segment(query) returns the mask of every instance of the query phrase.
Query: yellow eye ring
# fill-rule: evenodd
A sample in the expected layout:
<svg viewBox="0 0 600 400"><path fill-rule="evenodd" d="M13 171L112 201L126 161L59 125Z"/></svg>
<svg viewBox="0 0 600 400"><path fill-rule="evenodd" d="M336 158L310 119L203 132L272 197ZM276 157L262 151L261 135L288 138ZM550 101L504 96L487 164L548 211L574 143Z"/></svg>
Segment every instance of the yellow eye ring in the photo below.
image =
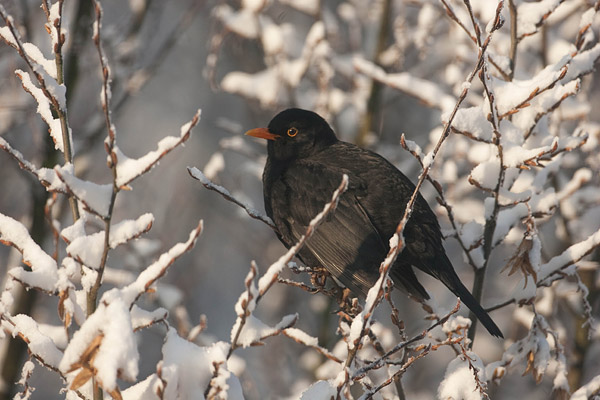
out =
<svg viewBox="0 0 600 400"><path fill-rule="evenodd" d="M299 132L297 128L292 127L287 130L287 135L290 137L295 137L298 133Z"/></svg>

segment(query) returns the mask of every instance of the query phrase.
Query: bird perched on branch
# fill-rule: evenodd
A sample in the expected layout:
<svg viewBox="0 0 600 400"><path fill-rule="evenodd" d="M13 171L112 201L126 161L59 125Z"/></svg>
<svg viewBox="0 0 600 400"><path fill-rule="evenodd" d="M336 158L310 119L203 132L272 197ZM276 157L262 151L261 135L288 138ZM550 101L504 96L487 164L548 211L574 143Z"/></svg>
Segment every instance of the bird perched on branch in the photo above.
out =
<svg viewBox="0 0 600 400"><path fill-rule="evenodd" d="M312 218L320 212L345 174L349 177L349 189L341 196L337 209L319 227L297 256L309 266L322 265L340 282L356 295L364 296L379 277L379 267L389 250L389 239L395 232L397 226L415 189L415 185L387 160L375 153L338 139L326 121L314 112L292 108L281 112L272 119L267 128L251 129L245 134L268 140L268 156L263 175L263 190L266 213L274 222L278 230L278 237L287 248L294 245L305 232ZM437 217L419 193L404 231L405 247L393 265L390 274L396 286L400 286L419 301L429 299L428 293L419 282L413 270L415 267L438 279L472 311L492 335L502 337L501 331L460 280L445 252Z"/></svg>

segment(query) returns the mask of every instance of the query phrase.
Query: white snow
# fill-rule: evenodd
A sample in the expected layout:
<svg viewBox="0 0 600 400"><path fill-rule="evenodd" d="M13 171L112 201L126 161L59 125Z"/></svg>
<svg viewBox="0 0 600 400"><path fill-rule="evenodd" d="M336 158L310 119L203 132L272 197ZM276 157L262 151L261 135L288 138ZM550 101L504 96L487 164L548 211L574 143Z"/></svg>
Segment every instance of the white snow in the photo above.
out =
<svg viewBox="0 0 600 400"><path fill-rule="evenodd" d="M14 37L9 27L7 26L3 26L1 27L0 28L0 37L4 39L9 45L16 48L17 46L17 42Z"/></svg>
<svg viewBox="0 0 600 400"><path fill-rule="evenodd" d="M446 369L445 375L443 380L438 388L438 398L446 400L478 400L482 399L481 394L477 388L473 373L463 355L459 355L449 363ZM482 361L476 353L468 351L467 354L471 360L471 362L478 370L478 377L481 382L486 382L485 371Z"/></svg>
<svg viewBox="0 0 600 400"><path fill-rule="evenodd" d="M417 98L434 107L438 108L444 112L452 110L456 101L454 97L449 95L436 84L430 81L419 78L407 72L388 74L382 69L371 62L359 57L354 57L353 62L354 66L359 72L393 88L400 90Z"/></svg>
<svg viewBox="0 0 600 400"><path fill-rule="evenodd" d="M64 183L72 194L82 202L89 211L104 218L108 217L110 204L113 188L111 184L100 185L86 180L79 179L71 172L55 167L54 170L58 176Z"/></svg>
<svg viewBox="0 0 600 400"><path fill-rule="evenodd" d="M452 122L452 128L462 133L466 133L474 138L486 141L491 141L493 134L493 127L486 117L486 112L482 107L476 106L475 107L463 108L458 110ZM442 116L442 120L446 122L450 115L447 113Z"/></svg>
<svg viewBox="0 0 600 400"><path fill-rule="evenodd" d="M460 330L467 329L471 326L472 322L470 319L459 315L452 315L442 326L443 332L447 334L453 332Z"/></svg>
<svg viewBox="0 0 600 400"><path fill-rule="evenodd" d="M0 240L5 243L11 244L17 248L22 254L23 262L31 268L31 272L21 267L16 267L9 270L9 275L31 287L36 287L48 292L53 292L56 286L58 280L57 267L55 260L46 253L31 237L27 229L24 225L10 217L0 214Z"/></svg>
<svg viewBox="0 0 600 400"><path fill-rule="evenodd" d="M129 312L129 305L116 295L108 304L101 301L97 309L74 334L64 353L58 368L64 373L71 371L74 365L81 361L82 356L94 341L100 339L99 348L94 360L88 360L97 370L97 376L100 380L104 389L111 391L116 388L117 375L122 379L134 381L138 373L138 367L139 355Z"/></svg>
<svg viewBox="0 0 600 400"><path fill-rule="evenodd" d="M483 224L473 220L465 224L460 227L460 236L462 241L467 248L474 246L477 242L481 240L483 236L484 228Z"/></svg>
<svg viewBox="0 0 600 400"><path fill-rule="evenodd" d="M144 310L140 308L134 304L130 310L131 322L133 329L136 330L150 325L160 320L166 320L169 312L165 309L160 307L154 310L150 311Z"/></svg>
<svg viewBox="0 0 600 400"><path fill-rule="evenodd" d="M204 168L204 173L208 179L214 179L220 171L221 172L225 167L225 161L222 152L215 152L210 158Z"/></svg>
<svg viewBox="0 0 600 400"><path fill-rule="evenodd" d="M105 234L104 230L90 235L84 235L73 238L66 250L69 255L85 265L95 269L99 267L104 248ZM152 214L148 213L141 216L136 220L125 220L111 226L109 246L112 249L148 231L152 225L154 218Z"/></svg>
<svg viewBox="0 0 600 400"><path fill-rule="evenodd" d="M44 70L52 79L57 80L57 73L56 64L54 60L46 59L39 48L35 45L31 43L23 43L22 45L25 52L28 57L36 64L40 65ZM48 80L45 80L45 83L48 84Z"/></svg>
<svg viewBox="0 0 600 400"><path fill-rule="evenodd" d="M43 334L40 330L35 320L28 315L21 314L11 317L11 321L16 325L12 329L11 333L13 337L20 335L28 339L28 348L30 352L44 360L45 363L54 368L57 368L63 356L62 354L50 337ZM10 324L3 324L3 327L10 326Z"/></svg>
<svg viewBox="0 0 600 400"><path fill-rule="evenodd" d="M262 106L268 106L276 103L279 97L280 84L276 68L270 68L254 74L249 74L244 72L234 71L227 74L221 82L222 89L231 93L235 93L253 99L257 99Z"/></svg>
<svg viewBox="0 0 600 400"><path fill-rule="evenodd" d="M500 163L498 158L494 157L488 161L480 164L475 167L471 172L469 179L477 182L478 186L485 189L491 190L495 189L499 178L500 168Z"/></svg>
<svg viewBox="0 0 600 400"><path fill-rule="evenodd" d="M490 82L496 97L496 104L498 112L501 116L515 109L526 102L530 98L532 94L544 89L546 89L558 80L571 60L571 55L566 55L555 64L549 65L540 71L530 79L518 80L516 79L511 82L507 82L492 76Z"/></svg>
<svg viewBox="0 0 600 400"><path fill-rule="evenodd" d="M50 133L55 145L55 148L64 153L64 148L61 123L59 119L54 118L51 111L50 102L41 89L34 85L28 73L18 69L14 72L21 80L26 91L30 93L37 103L37 112L49 127Z"/></svg>
<svg viewBox="0 0 600 400"><path fill-rule="evenodd" d="M563 0L543 0L536 2L524 2L517 7L517 36L520 37L532 34L536 32L538 28L538 24L542 22L546 15L549 14L557 8Z"/></svg>
<svg viewBox="0 0 600 400"><path fill-rule="evenodd" d="M320 0L280 0L280 2L310 15L316 16L318 14L320 6Z"/></svg>
<svg viewBox="0 0 600 400"><path fill-rule="evenodd" d="M300 394L298 398L300 400L329 400L337 397L337 387L333 380L327 380L325 381L321 380L314 383Z"/></svg>
<svg viewBox="0 0 600 400"><path fill-rule="evenodd" d="M55 21L60 21L61 17L60 13L62 5L58 1L50 6L48 18L48 22L46 25L47 31L48 29L51 36L51 42L53 50L58 45L59 35L56 27L55 26ZM61 34L66 36L65 24L61 24ZM53 75L55 79L56 79L56 75ZM56 72L56 66L55 69Z"/></svg>
<svg viewBox="0 0 600 400"><path fill-rule="evenodd" d="M578 243L572 245L560 254L555 256L546 263L540 266L540 272L538 276L538 281L542 281L558 270L578 261L596 247L600 245L600 229L586 239Z"/></svg>
<svg viewBox="0 0 600 400"><path fill-rule="evenodd" d="M597 375L584 385L574 392L570 398L570 400L586 400L593 399L597 394L600 389L600 375Z"/></svg>
<svg viewBox="0 0 600 400"><path fill-rule="evenodd" d="M181 126L179 137L171 136L166 137L160 140L155 151L151 151L137 159L128 158L116 145L113 150L117 157L117 177L116 184L120 187L127 185L136 178L156 165L159 160L166 154L182 143L186 141L190 134L192 128L196 125L200 118L201 110L198 109L191 121Z"/></svg>
<svg viewBox="0 0 600 400"><path fill-rule="evenodd" d="M273 55L285 51L284 33L282 26L272 23L267 23L262 27L262 32L261 39L265 53Z"/></svg>
<svg viewBox="0 0 600 400"><path fill-rule="evenodd" d="M156 374L151 374L145 379L131 386L126 389L121 391L121 395L124 400L160 400L156 393L156 389L161 384L160 380Z"/></svg>
<svg viewBox="0 0 600 400"><path fill-rule="evenodd" d="M562 80L562 82L568 82L582 75L594 70L595 63L600 57L600 43L597 43L594 47L578 54L573 57L569 64L567 72L565 76Z"/></svg>
<svg viewBox="0 0 600 400"><path fill-rule="evenodd" d="M200 347L180 337L173 329L169 329L162 350L163 358L161 367L162 379L166 385L162 388L163 398L168 399L180 398L183 392L188 399L204 399L204 392L212 378L215 371L215 364L219 369L218 380L213 382L218 384L223 391L217 398L243 399L243 393L239 380L226 369L226 358L229 348L229 344L222 342L218 342L208 347Z"/></svg>
<svg viewBox="0 0 600 400"><path fill-rule="evenodd" d="M319 346L318 342L318 338L310 336L305 332L300 329L296 328L289 328L285 330L285 335L293 339L299 343L302 343L308 346L315 347Z"/></svg>
<svg viewBox="0 0 600 400"><path fill-rule="evenodd" d="M404 134L402 134L401 139L402 143L405 145L407 150L412 153L416 154L421 160L424 158L424 154L421 148L416 142L409 140L405 138Z"/></svg>
<svg viewBox="0 0 600 400"><path fill-rule="evenodd" d="M258 37L260 29L258 17L254 11L250 9L244 8L236 11L227 4L223 4L214 8L213 13L215 17L222 21L229 31L248 39L254 39Z"/></svg>
<svg viewBox="0 0 600 400"><path fill-rule="evenodd" d="M276 326L272 327L267 325L253 315L251 314L246 317L245 322L237 339L236 345L240 345L245 348L259 343L264 339L277 333L294 325L298 318L298 314L292 314L284 316L280 322ZM236 322L232 328L231 333L231 341L233 342L242 322L241 318L237 318Z"/></svg>
<svg viewBox="0 0 600 400"><path fill-rule="evenodd" d="M120 290L124 300L129 305L133 304L138 297L145 292L152 283L165 274L168 267L179 257L191 248L195 243L202 230L203 223L201 220L197 227L191 232L187 241L182 243L178 243L166 252L161 255L159 259L142 271L134 282Z"/></svg>

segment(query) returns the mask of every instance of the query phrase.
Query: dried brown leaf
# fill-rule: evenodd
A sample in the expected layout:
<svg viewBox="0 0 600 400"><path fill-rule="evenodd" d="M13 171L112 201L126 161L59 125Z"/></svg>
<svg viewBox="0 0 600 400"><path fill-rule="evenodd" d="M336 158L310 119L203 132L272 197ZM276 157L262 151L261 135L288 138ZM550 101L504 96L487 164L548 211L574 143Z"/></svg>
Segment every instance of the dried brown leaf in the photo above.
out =
<svg viewBox="0 0 600 400"><path fill-rule="evenodd" d="M78 389L90 380L93 376L91 369L86 368L82 368L72 382L70 388L70 390L76 390Z"/></svg>
<svg viewBox="0 0 600 400"><path fill-rule="evenodd" d="M525 286L530 275L536 283L537 279L537 275L530 259L529 254L533 246L533 241L527 233L526 233L518 248L516 253L512 256L503 268L501 272L509 270L508 275L510 276L520 270L525 278Z"/></svg>

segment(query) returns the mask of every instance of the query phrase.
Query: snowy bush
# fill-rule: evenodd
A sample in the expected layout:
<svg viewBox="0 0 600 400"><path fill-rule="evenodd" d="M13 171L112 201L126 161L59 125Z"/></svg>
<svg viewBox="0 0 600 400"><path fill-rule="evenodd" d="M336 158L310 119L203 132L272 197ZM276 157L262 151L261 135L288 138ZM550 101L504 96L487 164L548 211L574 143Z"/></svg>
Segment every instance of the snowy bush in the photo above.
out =
<svg viewBox="0 0 600 400"><path fill-rule="evenodd" d="M1 356L4 391L20 399L51 395L85 399L272 398L413 398L468 399L513 397L591 399L600 394L597 312L600 223L600 97L594 66L600 57L598 1L387 0L326 2L289 0L189 3L169 33L160 35L158 19L173 11L167 4L154 9L144 1L105 5L111 18L127 7L127 30L105 17L99 0L90 1L91 7L44 0L40 11L0 4L3 61L1 99L25 105L30 100L37 116L20 117L16 109L0 112L0 142L5 166L0 201L0 241L7 246L0 254L7 269L0 305L4 350ZM295 264L294 255L336 205L349 183L346 176L296 246L269 251L250 249L277 229L260 211L260 174L266 150L239 135L290 105L315 110L330 121L341 138L375 149L412 176L439 216L450 257L466 284L471 272L473 293L504 331L505 340L493 339L462 315L456 299L432 286L432 299L422 306L397 294L387 273L403 247L401 234L390 238L390 253L382 262L380 278L364 301L347 297L325 271ZM127 156L115 113L140 94L197 16L211 25L191 42L208 47L203 77L214 88L203 95L214 125L202 127L203 135L216 130L232 132L186 169L170 170L165 182L148 173L180 150L200 121L200 111L190 112L176 136L162 136L142 157ZM210 271L194 282L190 270L178 282L197 291L226 287L207 303L193 304L174 283L161 279L190 253ZM145 238L168 223L169 209L198 208L209 219L222 212L222 203L233 203L237 212L219 217L227 223L208 226L187 217L161 240ZM203 205L176 191L171 198L187 199L175 207L163 197L179 179L195 190L201 185L221 196L205 196ZM228 334L216 333L203 317L189 317L199 309L229 316ZM192 250L200 236L234 226L242 239L220 234L219 246ZM211 98L240 101L257 116L249 121L230 108L210 108ZM244 279L231 280L231 258L211 256L223 252L242 258ZM33 292L57 306L57 311L36 312L30 305ZM154 351L143 332L160 335L160 353L151 361L145 355ZM54 384L34 379L40 366L60 378ZM131 111L120 116L132 130L143 122ZM157 202L125 206L138 191ZM161 108L159 115L144 116L157 124L174 110ZM30 178L28 189L8 190L20 180ZM189 83L201 75L180 79L169 69L168 79ZM28 196L32 211L29 216L17 199ZM148 146L148 137L133 134L135 141ZM33 146L12 132L26 132ZM156 212L139 212L151 203ZM93 149L104 149L103 157L94 156ZM149 178L150 190L139 182ZM397 226L401 232L409 213ZM27 15L16 22L12 14Z"/></svg>

